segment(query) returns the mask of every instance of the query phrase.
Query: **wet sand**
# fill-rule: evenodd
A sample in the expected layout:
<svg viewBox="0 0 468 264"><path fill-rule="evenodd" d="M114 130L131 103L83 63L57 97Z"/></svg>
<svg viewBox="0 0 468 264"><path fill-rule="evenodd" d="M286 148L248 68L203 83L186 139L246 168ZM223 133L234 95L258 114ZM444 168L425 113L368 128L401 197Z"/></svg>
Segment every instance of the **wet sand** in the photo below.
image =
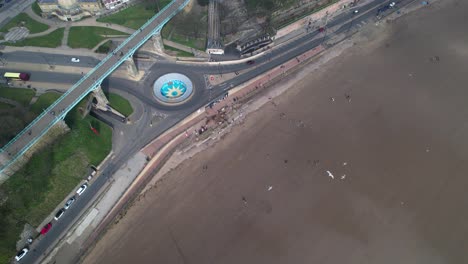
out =
<svg viewBox="0 0 468 264"><path fill-rule="evenodd" d="M466 33L468 1L445 0L398 20L389 27L389 38L368 44L361 42L319 70L301 79L284 95L249 116L243 125L237 127L215 146L194 157L166 175L162 181L130 209L122 220L111 228L83 263L354 263L358 264L369 263L468 263L468 202L466 190L468 186L468 107L466 101L468 97L468 37ZM326 171L335 175L333 180Z"/></svg>

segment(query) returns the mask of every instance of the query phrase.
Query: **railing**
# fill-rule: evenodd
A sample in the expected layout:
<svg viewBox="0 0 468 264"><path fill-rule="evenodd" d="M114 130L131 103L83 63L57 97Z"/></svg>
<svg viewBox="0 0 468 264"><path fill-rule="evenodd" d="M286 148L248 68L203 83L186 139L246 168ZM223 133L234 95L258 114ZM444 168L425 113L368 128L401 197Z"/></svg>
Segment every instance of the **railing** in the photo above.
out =
<svg viewBox="0 0 468 264"><path fill-rule="evenodd" d="M74 107L91 91L97 88L107 76L115 70L119 66L153 35L161 30L164 25L190 2L190 0L185 0L175 11L170 14L149 33L142 38L135 46L130 48L128 52L123 56L104 73L95 80L92 85L87 88L85 92L82 93L58 115L50 122L48 126L39 133L40 134L32 139L4 165L0 169L1 172L15 161L21 156L34 144L53 126L65 117L66 114ZM37 117L25 128L4 146L0 150L0 154L4 152L13 144L34 126L47 114L64 99L100 68L105 63L116 53L110 53L96 66L91 70L69 89ZM162 15L170 7L178 1L174 0L167 5L159 12L145 23L140 29L136 31L128 38L118 46L115 52L119 51L123 48L147 27Z"/></svg>

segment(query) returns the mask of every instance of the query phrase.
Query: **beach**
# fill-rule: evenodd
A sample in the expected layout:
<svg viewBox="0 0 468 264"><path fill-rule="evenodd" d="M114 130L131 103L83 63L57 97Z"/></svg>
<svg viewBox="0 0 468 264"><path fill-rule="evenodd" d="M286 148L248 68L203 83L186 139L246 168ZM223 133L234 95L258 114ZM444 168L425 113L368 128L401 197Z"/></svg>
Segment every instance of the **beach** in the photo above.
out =
<svg viewBox="0 0 468 264"><path fill-rule="evenodd" d="M169 172L129 208L121 219L111 227L84 259L83 263L328 263L412 263L468 263L468 217L466 196L468 164L468 108L466 103L468 76L468 37L466 33L468 2L459 0L445 0L435 2L395 21L371 26L355 37L353 46L315 71L308 71L307 66L275 85L290 86L288 90L248 116L213 146L197 154Z"/></svg>

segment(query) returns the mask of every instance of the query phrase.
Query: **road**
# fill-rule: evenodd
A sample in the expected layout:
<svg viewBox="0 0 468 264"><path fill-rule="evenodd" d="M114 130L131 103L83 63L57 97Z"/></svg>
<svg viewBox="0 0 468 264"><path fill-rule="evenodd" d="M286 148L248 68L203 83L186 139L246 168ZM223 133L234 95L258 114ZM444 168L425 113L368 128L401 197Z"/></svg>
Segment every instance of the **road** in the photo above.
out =
<svg viewBox="0 0 468 264"><path fill-rule="evenodd" d="M193 112L202 107L218 96L224 94L229 87L238 85L313 48L327 40L335 34L346 32L354 25L375 16L374 12L365 13L366 10L374 10L379 4L373 2L359 8L360 14L355 16L350 12L342 14L329 21L328 28L341 25L336 32L329 32L321 38L316 37L323 33L312 32L286 44L270 51L263 56L256 59L254 66L243 63L224 65L193 65L163 61L158 62L150 69L151 77L145 79L144 83L137 85L130 81L117 78L108 78L104 80L103 85L104 89L117 90L121 93L125 93L141 102L140 115L135 125L131 126L113 122L114 129L125 131L126 139L113 146L115 156L102 170L102 174L86 191L54 226L45 237L33 244L33 250L24 259L21 263L36 263L56 245L57 241L84 212L93 201L97 194L106 184L119 167L124 163L135 153L150 142L156 137ZM152 92L151 85L155 78L161 74L172 71L181 72L188 75L194 82L197 88L193 97L187 104L173 108L158 104L149 94ZM214 86L211 93L204 87L202 74L214 74L238 71L246 69L250 70L224 83ZM48 74L32 73L34 80L39 82L42 78L59 83L72 83L81 76L77 75L46 72ZM167 117L154 126L148 126L154 112L164 113ZM66 56L57 56L56 61L66 64ZM87 78L85 86L93 84L91 78ZM48 113L46 121L53 117ZM400 5L411 1L401 1ZM92 63L93 59L83 60ZM118 58L112 58L114 64ZM9 60L13 60L17 57L13 56ZM59 105L65 107L64 102ZM25 60L24 56L18 59ZM57 106L53 109L62 109ZM76 96L75 90L72 95ZM97 75L93 73L90 77ZM354 21L349 21L352 17ZM48 77L39 77L43 75Z"/></svg>

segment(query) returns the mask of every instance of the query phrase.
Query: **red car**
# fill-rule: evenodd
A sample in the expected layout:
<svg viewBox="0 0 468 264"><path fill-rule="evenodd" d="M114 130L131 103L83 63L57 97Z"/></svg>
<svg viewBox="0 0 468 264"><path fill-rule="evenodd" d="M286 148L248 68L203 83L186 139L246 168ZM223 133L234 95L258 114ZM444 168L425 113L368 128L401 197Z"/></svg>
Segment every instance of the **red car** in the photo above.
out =
<svg viewBox="0 0 468 264"><path fill-rule="evenodd" d="M318 30L318 32L324 32L325 30L325 28L324 27L320 27Z"/></svg>
<svg viewBox="0 0 468 264"><path fill-rule="evenodd" d="M42 228L40 233L43 235L44 235L51 229L52 225L53 224L49 222L48 224L47 224Z"/></svg>

